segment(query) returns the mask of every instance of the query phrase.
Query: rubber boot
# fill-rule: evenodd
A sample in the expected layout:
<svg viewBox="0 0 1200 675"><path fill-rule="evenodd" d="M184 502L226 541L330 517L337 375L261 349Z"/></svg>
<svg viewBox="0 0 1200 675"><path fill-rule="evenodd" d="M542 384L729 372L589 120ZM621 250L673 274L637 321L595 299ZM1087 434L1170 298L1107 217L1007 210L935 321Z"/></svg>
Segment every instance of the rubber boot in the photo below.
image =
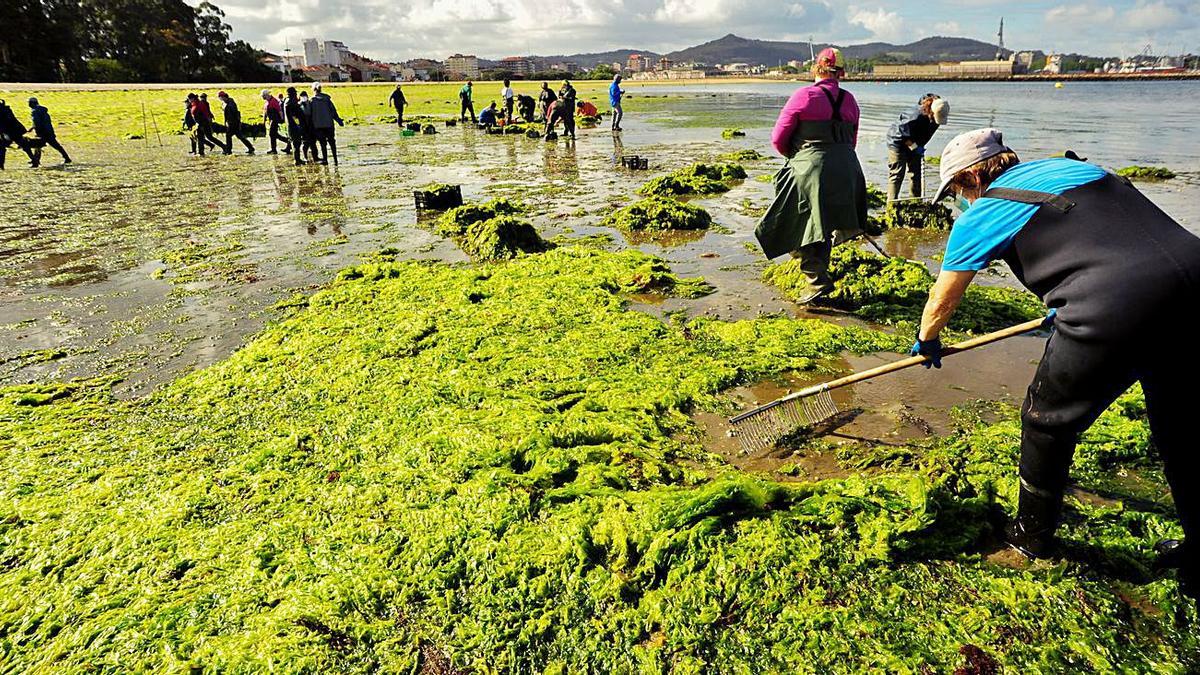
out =
<svg viewBox="0 0 1200 675"><path fill-rule="evenodd" d="M1016 519L1005 528L1006 543L1013 548L1027 557L1034 559L1049 557L1054 551L1055 547L1054 533L1057 527L1062 508L1062 495L1034 489L1022 481L1019 496L1018 514Z"/></svg>

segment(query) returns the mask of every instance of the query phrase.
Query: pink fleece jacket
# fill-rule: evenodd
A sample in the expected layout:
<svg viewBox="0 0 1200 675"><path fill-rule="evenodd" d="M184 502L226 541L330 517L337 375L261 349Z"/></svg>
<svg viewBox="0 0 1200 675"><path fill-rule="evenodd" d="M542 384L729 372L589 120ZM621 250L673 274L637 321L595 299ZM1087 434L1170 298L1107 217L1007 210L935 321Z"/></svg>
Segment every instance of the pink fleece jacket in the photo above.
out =
<svg viewBox="0 0 1200 675"><path fill-rule="evenodd" d="M832 106L821 88L826 88L836 101L839 89L838 81L834 79L824 79L813 85L798 89L790 98L781 111L772 134L772 144L781 155L788 157L792 154L792 137L801 121L822 121L832 119ZM842 120L854 123L853 145L857 146L857 135L860 112L858 105L853 95L847 91L840 109Z"/></svg>

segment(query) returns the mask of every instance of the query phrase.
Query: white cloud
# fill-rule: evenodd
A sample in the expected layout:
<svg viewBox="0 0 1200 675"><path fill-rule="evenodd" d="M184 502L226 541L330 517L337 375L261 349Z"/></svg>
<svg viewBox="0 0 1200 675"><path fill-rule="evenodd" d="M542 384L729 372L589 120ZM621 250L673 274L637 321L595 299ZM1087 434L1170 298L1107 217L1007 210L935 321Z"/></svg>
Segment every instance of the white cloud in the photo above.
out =
<svg viewBox="0 0 1200 675"><path fill-rule="evenodd" d="M1122 13L1122 24L1132 29L1151 33L1165 29L1174 30L1194 25L1196 13L1200 13L1200 5L1192 4L1190 10L1181 4L1168 2L1161 0L1150 2L1140 0L1134 7Z"/></svg>
<svg viewBox="0 0 1200 675"><path fill-rule="evenodd" d="M861 26L877 39L890 42L907 42L910 36L904 20L897 12L885 10L881 7L868 9L851 6L848 11L848 19L851 24Z"/></svg>
<svg viewBox="0 0 1200 675"><path fill-rule="evenodd" d="M1073 4L1071 5L1062 5L1052 8L1046 12L1045 17L1046 23L1052 28L1062 33L1066 33L1082 24L1097 24L1110 22L1116 17L1116 11L1112 6L1100 7L1090 4Z"/></svg>
<svg viewBox="0 0 1200 675"><path fill-rule="evenodd" d="M963 30L958 21L944 21L933 24L933 29L937 35L946 36L960 36L963 34Z"/></svg>

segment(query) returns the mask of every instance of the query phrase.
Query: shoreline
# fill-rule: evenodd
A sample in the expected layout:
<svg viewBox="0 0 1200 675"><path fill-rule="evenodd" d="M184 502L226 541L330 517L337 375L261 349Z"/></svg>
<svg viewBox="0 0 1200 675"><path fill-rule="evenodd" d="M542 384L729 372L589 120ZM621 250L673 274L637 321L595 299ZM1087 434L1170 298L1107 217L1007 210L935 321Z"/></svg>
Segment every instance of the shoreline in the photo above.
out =
<svg viewBox="0 0 1200 675"><path fill-rule="evenodd" d="M881 76L847 75L844 80L858 82L990 82L1003 83L1088 81L1093 82L1116 81L1177 81L1200 80L1200 70L1180 73L1105 73L1035 74L1006 76L888 77ZM13 91L102 91L157 90L226 88L230 89L275 88L294 85L307 86L312 82L239 83L235 82L187 83L42 83L0 82L0 92ZM808 77L757 77L751 76L680 79L624 80L625 86L648 86L712 84L739 84L769 82L796 82L809 81ZM376 87L397 84L391 80L370 82L322 82L326 86L339 88L352 87ZM460 85L466 81L446 81L442 82L399 82L405 87ZM610 80L573 79L578 83L604 83ZM472 80L477 83L500 82L491 80ZM515 82L536 82L539 80L518 80Z"/></svg>

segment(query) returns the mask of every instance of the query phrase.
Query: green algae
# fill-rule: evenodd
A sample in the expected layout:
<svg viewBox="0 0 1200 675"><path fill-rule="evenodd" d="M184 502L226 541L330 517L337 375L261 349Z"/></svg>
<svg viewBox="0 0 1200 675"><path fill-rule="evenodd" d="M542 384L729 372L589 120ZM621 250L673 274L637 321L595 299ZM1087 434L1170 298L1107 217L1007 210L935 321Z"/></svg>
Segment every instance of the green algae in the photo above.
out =
<svg viewBox="0 0 1200 675"><path fill-rule="evenodd" d="M894 257L888 258L863 250L852 244L844 244L834 248L829 269L835 288L826 301L831 306L851 312L872 321L889 324L918 322L935 277L921 264ZM953 331L986 332L1043 316L1046 310L1035 296L1021 289L971 285L949 326ZM766 269L763 274L764 281L779 288L786 296L797 300L805 296L809 286L797 260L793 259Z"/></svg>
<svg viewBox="0 0 1200 675"><path fill-rule="evenodd" d="M1013 570L985 563L975 549L991 502L1011 509L1015 470L1012 422L965 424L962 432L887 475L781 486L734 470L685 440L693 408L722 405L719 391L784 370L810 368L842 350L890 349L895 336L779 317L729 323L705 319L669 324L625 308L624 284L663 263L640 253L563 248L500 265L469 267L417 262L376 262L355 267L228 360L170 384L142 401L114 401L103 382L0 388L0 460L8 480L0 484L0 649L12 670L410 672L432 667L490 672L831 672L950 670L969 653L1013 670L1186 671L1198 663L1194 608L1178 602L1170 579L1144 579L1137 609L1121 601L1129 582L1109 574L1108 562L1145 556L1152 536L1178 529L1165 515L1131 510L1074 510L1064 536L1071 542L1099 532L1106 549L1091 561ZM1130 426L1145 425L1132 401L1124 411ZM40 405L19 404L30 395L56 397Z"/></svg>
<svg viewBox="0 0 1200 675"><path fill-rule="evenodd" d="M867 201L868 209L873 210L883 208L887 202L887 196L885 192L872 183L867 183Z"/></svg>
<svg viewBox="0 0 1200 675"><path fill-rule="evenodd" d="M638 189L639 194L647 196L661 196L665 197L694 194L701 195L724 193L729 190L731 182L745 179L747 175L743 167L735 163L721 163L711 164L697 163L651 180Z"/></svg>
<svg viewBox="0 0 1200 675"><path fill-rule="evenodd" d="M436 225L438 232L445 236L464 236L472 224L494 218L498 216L508 216L520 213L524 209L518 204L502 197L483 203L469 203L449 210L438 218Z"/></svg>
<svg viewBox="0 0 1200 675"><path fill-rule="evenodd" d="M721 135L723 139L730 140L736 138L743 137L747 134L742 130L737 128L727 128L722 131Z"/></svg>
<svg viewBox="0 0 1200 675"><path fill-rule="evenodd" d="M723 154L719 157L723 160L729 162L740 162L761 161L769 158L755 149L743 149L736 151Z"/></svg>
<svg viewBox="0 0 1200 675"><path fill-rule="evenodd" d="M602 220L601 224L626 232L657 232L671 230L700 230L709 228L713 222L709 213L701 207L685 203L669 197L657 196L650 196L611 212Z"/></svg>
<svg viewBox="0 0 1200 675"><path fill-rule="evenodd" d="M541 237L533 226L527 222L510 215L503 215L472 223L468 228L461 243L462 249L476 261L492 261L512 259L522 254L543 252L550 246Z"/></svg>
<svg viewBox="0 0 1200 675"><path fill-rule="evenodd" d="M1163 167L1133 165L1116 170L1117 175L1136 180L1157 181L1169 180L1176 176L1175 172Z"/></svg>
<svg viewBox="0 0 1200 675"><path fill-rule="evenodd" d="M880 215L875 219L882 229L896 229L900 228L917 229L931 229L948 230L952 228L954 221L953 215L950 209L940 204L920 201L897 201L883 205Z"/></svg>

